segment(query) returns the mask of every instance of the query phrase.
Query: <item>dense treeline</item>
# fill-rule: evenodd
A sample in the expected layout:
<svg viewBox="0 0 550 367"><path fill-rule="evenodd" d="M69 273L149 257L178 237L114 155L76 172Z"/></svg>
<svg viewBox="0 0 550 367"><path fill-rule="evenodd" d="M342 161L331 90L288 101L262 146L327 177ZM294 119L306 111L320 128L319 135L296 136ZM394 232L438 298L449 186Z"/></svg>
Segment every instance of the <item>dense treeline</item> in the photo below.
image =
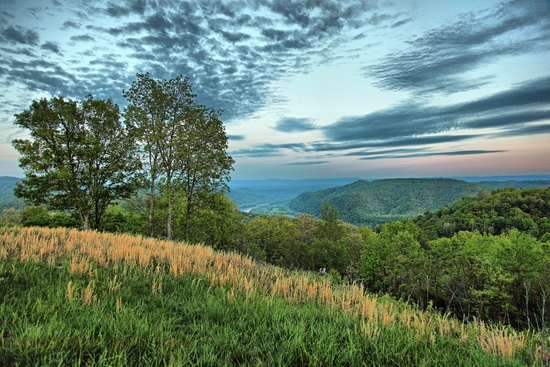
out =
<svg viewBox="0 0 550 367"><path fill-rule="evenodd" d="M433 213L429 212L416 218L415 222L422 230L423 237L427 240L431 240L441 237L450 237L461 231L476 231L480 233L497 235L505 233L514 228L540 239L547 235L544 241L549 242L550 230L550 188L542 189L530 189L522 190L509 188L495 190L491 193L487 191L481 191L473 197L465 197L453 204L439 209Z"/></svg>

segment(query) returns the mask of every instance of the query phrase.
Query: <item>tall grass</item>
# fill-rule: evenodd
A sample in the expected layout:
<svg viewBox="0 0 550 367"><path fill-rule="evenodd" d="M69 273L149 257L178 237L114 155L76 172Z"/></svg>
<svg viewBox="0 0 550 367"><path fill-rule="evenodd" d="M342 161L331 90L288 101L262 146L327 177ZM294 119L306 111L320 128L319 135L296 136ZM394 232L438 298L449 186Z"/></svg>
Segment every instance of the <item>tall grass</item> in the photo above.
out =
<svg viewBox="0 0 550 367"><path fill-rule="evenodd" d="M256 263L249 258L233 253L216 252L210 248L139 237L63 229L24 228L4 230L0 237L0 354L0 365L137 365L349 365L466 365L501 365L546 364L546 340L502 327L490 327L481 323L464 324L452 318L434 313L422 313L401 303L381 299L368 294L360 285L331 285L327 278Z"/></svg>

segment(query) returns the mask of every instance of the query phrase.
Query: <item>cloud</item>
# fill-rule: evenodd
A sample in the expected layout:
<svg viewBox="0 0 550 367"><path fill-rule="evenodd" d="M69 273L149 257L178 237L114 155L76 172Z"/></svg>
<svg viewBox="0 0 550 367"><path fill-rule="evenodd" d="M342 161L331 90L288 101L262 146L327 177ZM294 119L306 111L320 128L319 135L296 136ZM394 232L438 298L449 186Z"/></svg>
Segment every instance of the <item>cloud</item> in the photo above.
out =
<svg viewBox="0 0 550 367"><path fill-rule="evenodd" d="M279 150L259 148L251 148L249 149L243 149L234 151L230 151L229 154L234 157L239 156L245 156L255 158L262 158L269 157L284 156L284 153Z"/></svg>
<svg viewBox="0 0 550 367"><path fill-rule="evenodd" d="M231 135L227 135L228 139L231 140L236 141L240 141L245 140L245 136L243 135L233 135L229 134Z"/></svg>
<svg viewBox="0 0 550 367"><path fill-rule="evenodd" d="M65 30L72 28L75 29L79 29L81 26L82 25L73 21L65 21L63 24L62 29Z"/></svg>
<svg viewBox="0 0 550 367"><path fill-rule="evenodd" d="M406 18L408 19L403 19L396 22L391 25L392 28L396 28L404 25L414 20L411 18Z"/></svg>
<svg viewBox="0 0 550 367"><path fill-rule="evenodd" d="M395 90L414 90L424 92L437 92L450 93L474 89L488 82L484 80L467 80L462 77L464 73L506 55L515 55L527 52L547 52L550 48L550 8L547 1L537 0L527 3L519 0L505 1L497 7L478 13L464 13L454 22L429 31L422 36L410 41L410 48L388 55L377 65L365 67L365 75L377 77L380 87Z"/></svg>
<svg viewBox="0 0 550 367"><path fill-rule="evenodd" d="M483 135L475 134L464 134L462 135L443 135L421 136L416 136L404 138L393 138L386 140L370 140L332 143L330 142L316 142L309 144L307 151L318 152L335 152L360 149L380 149L415 146L437 145L437 144L458 142L470 139L481 137ZM375 152L366 152L362 150L342 154L345 156L361 156L365 155L380 154ZM416 150L414 149L397 149L391 151L393 152L403 152ZM387 150L382 151L387 153Z"/></svg>
<svg viewBox="0 0 550 367"><path fill-rule="evenodd" d="M53 42L45 42L45 43L41 45L41 49L50 51L57 54L62 55L59 45Z"/></svg>
<svg viewBox="0 0 550 367"><path fill-rule="evenodd" d="M39 40L39 36L37 32L31 29L26 29L22 27L18 26L7 26L2 30L0 34L3 40L9 43L16 43L34 46L38 44Z"/></svg>
<svg viewBox="0 0 550 367"><path fill-rule="evenodd" d="M182 74L189 76L201 103L223 109L225 121L250 115L262 107L275 105L284 99L270 88L271 84L278 79L309 71L314 64L326 61L337 45L346 39L345 30L359 29L367 24L368 13L376 7L370 0L336 2L331 0L322 0L301 2L284 0L274 1L254 0L246 2L196 1L166 1L161 6L153 7L147 4L136 9L130 9L136 2L109 3L94 9L95 13L102 12L117 20L118 24L104 25L93 24L86 28L98 34L115 40L115 44L130 51L137 72L151 72L152 77L166 79ZM380 17L380 22L392 23L391 17ZM142 12L139 18L133 18L126 15Z"/></svg>
<svg viewBox="0 0 550 367"><path fill-rule="evenodd" d="M299 166L312 165L316 165L330 163L330 161L309 161L304 162L295 162L285 163L282 165L291 166Z"/></svg>
<svg viewBox="0 0 550 367"><path fill-rule="evenodd" d="M423 144L434 144L467 139L478 136L475 134L463 135L449 135L445 133L455 130L494 128L513 128L523 124L542 121L550 119L550 76L519 84L508 90L469 102L449 106L439 107L421 105L415 102L406 102L388 109L361 116L343 118L331 125L322 128L328 140L329 148L331 143L342 143L357 147L378 146L401 146ZM323 148L322 143L318 148Z"/></svg>
<svg viewBox="0 0 550 367"><path fill-rule="evenodd" d="M439 156L460 156L475 155L490 154L508 152L505 150L464 150L460 151L436 152L417 153L411 154L383 154L375 156L358 158L361 160L368 160L391 159L414 158L424 157Z"/></svg>
<svg viewBox="0 0 550 367"><path fill-rule="evenodd" d="M313 124L311 119L305 118L298 118L286 117L288 118L283 118L277 121L276 126L273 128L278 131L287 133L304 132L314 130L317 128Z"/></svg>
<svg viewBox="0 0 550 367"><path fill-rule="evenodd" d="M92 36L88 35L76 35L78 36L73 36L69 39L71 39L71 41L80 42L94 42L95 40Z"/></svg>
<svg viewBox="0 0 550 367"><path fill-rule="evenodd" d="M222 109L224 122L246 117L267 106L275 106L286 99L272 85L278 80L311 71L314 66L328 62L335 57L339 48L358 33L365 33L371 25L390 26L403 17L379 11L377 3L370 0L338 1L330 0L301 1L289 0L206 1L165 0L154 2L135 0L79 2L77 6L67 0L56 0L53 5L70 14L71 18L63 19L58 31L65 32L61 39L47 39L48 32L38 34L32 27L21 27L14 23L16 18L8 20L4 28L0 27L0 39L5 44L40 46L59 55L62 50L66 60L60 60L49 70L29 68L25 78L25 70L15 66L13 72L19 82L31 91L61 93L68 97L81 98L79 89L89 91L99 90L102 97L109 97L123 104L120 94L121 89L127 89L135 78L136 73L150 72L153 78L168 79L181 74L189 76L200 103ZM90 70L82 75L82 65L74 66L79 58L100 60L118 51L117 59L90 63ZM46 20L49 15L44 7L37 15ZM50 74L56 69L64 70L65 74L59 77ZM311 128L304 123L293 128L307 131ZM33 59L42 55L32 55L27 49L26 54ZM23 50L14 48L10 53L23 53ZM67 86L61 87L61 80L69 81ZM281 129L290 128L282 123ZM100 73L108 73L101 79ZM64 44L62 39L71 39ZM108 70L109 66L117 69Z"/></svg>
<svg viewBox="0 0 550 367"><path fill-rule="evenodd" d="M513 137L531 135L550 134L550 123L540 125L532 125L524 126L510 130L495 134L495 137Z"/></svg>
<svg viewBox="0 0 550 367"><path fill-rule="evenodd" d="M346 156L358 156L363 157L376 156L386 154L384 155L391 154L414 153L423 152L427 151L427 148L411 148L407 149L405 148L403 149L392 149L384 150L362 151L358 151L350 152L343 155Z"/></svg>
<svg viewBox="0 0 550 367"><path fill-rule="evenodd" d="M287 153L284 151L301 152L307 151L307 143L284 143L282 144L267 144L257 145L251 148L232 151L229 154L233 156L238 156L261 157L268 157L283 156Z"/></svg>

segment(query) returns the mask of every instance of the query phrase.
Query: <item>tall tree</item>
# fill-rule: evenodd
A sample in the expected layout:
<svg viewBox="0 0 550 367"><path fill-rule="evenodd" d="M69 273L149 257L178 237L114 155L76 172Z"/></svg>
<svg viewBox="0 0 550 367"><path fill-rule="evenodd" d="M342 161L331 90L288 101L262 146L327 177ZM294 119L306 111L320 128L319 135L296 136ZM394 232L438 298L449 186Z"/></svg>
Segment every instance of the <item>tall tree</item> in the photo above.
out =
<svg viewBox="0 0 550 367"><path fill-rule="evenodd" d="M29 109L16 115L15 124L30 131L31 140L18 139L11 143L21 155L20 164L27 177L16 185L15 194L33 205L45 205L54 210L73 211L81 219L84 229L99 228L101 220L107 206L115 200L129 197L137 188L136 176L140 166L140 161L136 159L136 145L132 129L123 124L118 106L110 100L96 100L90 95L84 100L79 102L58 97L33 101Z"/></svg>
<svg viewBox="0 0 550 367"><path fill-rule="evenodd" d="M155 208L156 194L162 189L167 201L167 215L166 236L172 239L173 206L177 195L183 194L187 197L186 219L186 238L195 200L197 194L211 193L227 188L224 182L230 179L229 173L232 169L233 159L227 155L227 139L223 125L219 118L220 112L198 104L190 82L181 75L169 80L153 80L148 73L136 75L138 79L124 95L130 102L126 112L126 117L140 132L140 139L147 168L146 176L149 187L149 202L150 233L154 233L152 220Z"/></svg>
<svg viewBox="0 0 550 367"><path fill-rule="evenodd" d="M186 240L190 230L189 226L191 221L197 196L228 190L226 182L230 180L230 174L234 160L227 155L228 141L223 124L219 117L221 112L202 106L196 106L190 113L182 130L181 141L178 151L178 160L181 165L181 169L178 173L177 180L182 187L187 197L186 214Z"/></svg>

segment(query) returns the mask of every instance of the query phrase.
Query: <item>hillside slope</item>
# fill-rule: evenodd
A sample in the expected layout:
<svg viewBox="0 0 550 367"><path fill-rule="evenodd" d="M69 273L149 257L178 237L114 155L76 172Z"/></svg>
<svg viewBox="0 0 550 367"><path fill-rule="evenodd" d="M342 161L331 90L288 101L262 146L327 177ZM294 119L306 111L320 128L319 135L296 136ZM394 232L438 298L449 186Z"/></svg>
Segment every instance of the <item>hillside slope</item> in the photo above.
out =
<svg viewBox="0 0 550 367"><path fill-rule="evenodd" d="M483 188L480 185L454 179L387 179L370 182L364 181L358 181L352 184L315 192L303 193L291 201L289 205L292 210L313 214L318 216L325 201L337 207L343 221L358 225L366 225L373 226L391 220L399 220L414 217L427 211L432 211L449 204L465 196L473 195Z"/></svg>
<svg viewBox="0 0 550 367"><path fill-rule="evenodd" d="M424 313L400 303L370 295L359 285L332 285L328 278L259 264L237 254L214 252L211 248L130 236L62 229L24 228L0 230L0 365L147 366L392 366L436 365L441 366L506 366L543 365L547 346L512 330L487 326L482 323L469 324L435 313Z"/></svg>

